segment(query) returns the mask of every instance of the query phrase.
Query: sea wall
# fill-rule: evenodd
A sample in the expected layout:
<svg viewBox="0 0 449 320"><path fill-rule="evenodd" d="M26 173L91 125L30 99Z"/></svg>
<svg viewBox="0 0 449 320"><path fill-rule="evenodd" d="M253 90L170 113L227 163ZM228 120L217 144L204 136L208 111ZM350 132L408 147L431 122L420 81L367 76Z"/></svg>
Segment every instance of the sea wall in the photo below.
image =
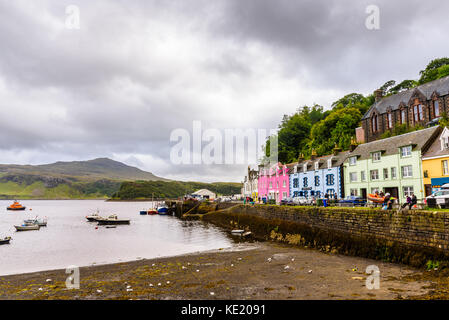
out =
<svg viewBox="0 0 449 320"><path fill-rule="evenodd" d="M237 228L250 230L258 239L273 240L298 245L317 248L324 251L360 256L394 262L409 264L415 266L422 266L429 261L449 261L449 212L415 211L384 211L376 209L297 207L262 205L239 205L223 210L209 213L203 216L203 221L209 221L229 229Z"/></svg>

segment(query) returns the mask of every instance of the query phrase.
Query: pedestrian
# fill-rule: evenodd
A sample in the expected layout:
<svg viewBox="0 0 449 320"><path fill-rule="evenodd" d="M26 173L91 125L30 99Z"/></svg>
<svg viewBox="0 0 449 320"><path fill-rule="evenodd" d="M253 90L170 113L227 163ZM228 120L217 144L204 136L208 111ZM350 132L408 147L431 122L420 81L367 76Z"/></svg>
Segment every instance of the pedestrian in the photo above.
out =
<svg viewBox="0 0 449 320"><path fill-rule="evenodd" d="M411 204L412 200L410 196L407 196L406 201L402 206L401 208L403 209L407 206L409 206L409 208L411 208Z"/></svg>
<svg viewBox="0 0 449 320"><path fill-rule="evenodd" d="M412 192L411 202L409 206L410 211L412 207L417 204L417 198L415 194L413 193Z"/></svg>
<svg viewBox="0 0 449 320"><path fill-rule="evenodd" d="M390 201L391 197L389 193L387 193L384 198L383 203L383 208L385 209L386 206L386 209L390 209L390 204L391 206Z"/></svg>
<svg viewBox="0 0 449 320"><path fill-rule="evenodd" d="M337 200L338 196L337 197L337 193L334 193L334 199Z"/></svg>

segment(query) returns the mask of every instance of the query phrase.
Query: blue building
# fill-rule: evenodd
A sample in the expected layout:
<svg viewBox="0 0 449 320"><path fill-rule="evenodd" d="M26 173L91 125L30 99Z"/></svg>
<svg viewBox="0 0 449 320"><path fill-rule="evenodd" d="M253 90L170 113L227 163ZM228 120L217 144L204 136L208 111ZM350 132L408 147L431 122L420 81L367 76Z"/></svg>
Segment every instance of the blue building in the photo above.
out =
<svg viewBox="0 0 449 320"><path fill-rule="evenodd" d="M301 156L297 163L288 164L289 171L290 197L309 197L324 198L325 194L328 194L333 197L336 193L338 198L344 198L343 173L343 163L349 153L350 152L341 152L337 149L335 149L333 154L325 156L319 157L312 155L311 159L305 161Z"/></svg>

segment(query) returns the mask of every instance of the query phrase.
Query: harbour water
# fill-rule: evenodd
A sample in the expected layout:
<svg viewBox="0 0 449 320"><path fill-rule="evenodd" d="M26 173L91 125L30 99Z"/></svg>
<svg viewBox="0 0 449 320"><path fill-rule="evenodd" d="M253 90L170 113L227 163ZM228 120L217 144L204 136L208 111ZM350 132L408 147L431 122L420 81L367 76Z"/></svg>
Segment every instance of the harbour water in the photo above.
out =
<svg viewBox="0 0 449 320"><path fill-rule="evenodd" d="M141 216L138 211L152 207L150 202L107 202L99 200L82 200L54 201L35 200L20 202L27 207L26 211L7 211L6 207L13 201L0 201L0 238L10 235L13 239L10 245L0 246L0 276L5 275L66 268L72 265L83 266L122 262L148 258L164 257L222 248L229 248L233 246L233 241L225 232L213 226L197 221L185 221L169 216ZM119 218L131 219L131 224L109 229L101 226L96 229L96 223L88 223L85 217L98 209L102 217L117 213ZM14 226L22 224L24 219L37 217L48 217L48 226L42 228L38 231L16 232Z"/></svg>

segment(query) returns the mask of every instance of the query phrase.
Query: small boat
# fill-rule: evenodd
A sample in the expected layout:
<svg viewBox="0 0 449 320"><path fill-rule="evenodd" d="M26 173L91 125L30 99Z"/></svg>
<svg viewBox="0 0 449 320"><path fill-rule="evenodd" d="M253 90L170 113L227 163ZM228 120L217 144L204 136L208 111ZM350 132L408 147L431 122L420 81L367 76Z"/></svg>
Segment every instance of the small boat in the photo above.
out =
<svg viewBox="0 0 449 320"><path fill-rule="evenodd" d="M11 237L7 237L3 239L0 239L0 245L9 244L11 239L12 239Z"/></svg>
<svg viewBox="0 0 449 320"><path fill-rule="evenodd" d="M40 226L36 224L32 224L34 225L26 225L18 226L14 226L18 232L21 231L28 231L39 230L40 228Z"/></svg>
<svg viewBox="0 0 449 320"><path fill-rule="evenodd" d="M47 225L47 219L30 219L28 220L24 220L24 224L27 225L32 225L36 224L40 226L41 227L46 227Z"/></svg>
<svg viewBox="0 0 449 320"><path fill-rule="evenodd" d="M7 210L17 211L21 211L26 209L27 208L23 206L17 201L13 201L15 202L11 205L7 207Z"/></svg>
<svg viewBox="0 0 449 320"><path fill-rule="evenodd" d="M164 204L162 205L160 205L157 209L157 213L161 215L167 215L168 213L168 207Z"/></svg>
<svg viewBox="0 0 449 320"><path fill-rule="evenodd" d="M246 231L242 230L232 230L231 233L235 235L244 235L242 234Z"/></svg>
<svg viewBox="0 0 449 320"><path fill-rule="evenodd" d="M149 215L157 215L158 213L158 211L154 209L149 209L147 213Z"/></svg>
<svg viewBox="0 0 449 320"><path fill-rule="evenodd" d="M367 199L375 203L383 203L384 201L384 197L380 197L379 195L375 194L368 194Z"/></svg>
<svg viewBox="0 0 449 320"><path fill-rule="evenodd" d="M99 215L99 211L97 209L97 212L90 215L86 216L86 218L88 221L89 222L95 222L98 220L96 219L103 218Z"/></svg>
<svg viewBox="0 0 449 320"><path fill-rule="evenodd" d="M146 210L141 210L140 213L140 215L148 215L148 211Z"/></svg>
<svg viewBox="0 0 449 320"><path fill-rule="evenodd" d="M122 225L126 224L126 225L130 224L130 220L124 219L119 219L118 220L117 215L111 215L107 218L103 218L97 219L98 225Z"/></svg>

